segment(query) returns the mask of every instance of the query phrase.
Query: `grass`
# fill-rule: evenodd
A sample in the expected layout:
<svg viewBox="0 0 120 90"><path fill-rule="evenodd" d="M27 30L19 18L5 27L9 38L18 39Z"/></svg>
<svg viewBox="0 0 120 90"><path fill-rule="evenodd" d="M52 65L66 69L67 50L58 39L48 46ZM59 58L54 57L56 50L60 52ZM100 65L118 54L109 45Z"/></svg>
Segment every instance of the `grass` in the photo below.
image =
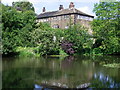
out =
<svg viewBox="0 0 120 90"><path fill-rule="evenodd" d="M34 56L39 57L41 55L37 53L35 53L36 48L26 47L18 47L17 49L16 47L16 52L20 53L19 54L19 56Z"/></svg>
<svg viewBox="0 0 120 90"><path fill-rule="evenodd" d="M120 63L114 63L110 64L103 64L104 67L116 68L120 68Z"/></svg>

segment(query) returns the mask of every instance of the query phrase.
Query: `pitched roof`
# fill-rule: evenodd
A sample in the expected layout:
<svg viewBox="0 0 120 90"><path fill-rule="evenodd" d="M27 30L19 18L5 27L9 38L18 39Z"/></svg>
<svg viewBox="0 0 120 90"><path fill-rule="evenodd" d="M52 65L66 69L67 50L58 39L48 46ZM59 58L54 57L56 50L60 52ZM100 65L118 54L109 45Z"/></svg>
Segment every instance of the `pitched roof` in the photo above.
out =
<svg viewBox="0 0 120 90"><path fill-rule="evenodd" d="M57 16L66 15L73 14L77 14L90 17L94 18L94 16L90 15L78 10L75 8L69 8L60 10L55 11L47 12L42 13L37 16L38 19L44 18Z"/></svg>

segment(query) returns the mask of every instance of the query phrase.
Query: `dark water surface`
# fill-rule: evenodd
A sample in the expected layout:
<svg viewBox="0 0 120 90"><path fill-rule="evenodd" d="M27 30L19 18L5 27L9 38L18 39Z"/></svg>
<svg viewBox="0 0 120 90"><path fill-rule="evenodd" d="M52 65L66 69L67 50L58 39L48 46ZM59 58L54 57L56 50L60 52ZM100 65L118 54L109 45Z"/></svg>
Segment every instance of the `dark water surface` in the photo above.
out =
<svg viewBox="0 0 120 90"><path fill-rule="evenodd" d="M68 56L66 57L60 57L56 58L50 57L42 57L38 58L32 57L15 57L3 58L3 62L2 63L3 67L2 76L3 81L2 79L3 88L34 88L36 84L39 85L44 84L60 86L65 86L71 88L75 88L80 85L86 83L91 83L90 87L93 88L120 88L120 68L111 68L105 67L100 64L105 63L120 63L120 57L116 56L98 56L94 57L76 56Z"/></svg>

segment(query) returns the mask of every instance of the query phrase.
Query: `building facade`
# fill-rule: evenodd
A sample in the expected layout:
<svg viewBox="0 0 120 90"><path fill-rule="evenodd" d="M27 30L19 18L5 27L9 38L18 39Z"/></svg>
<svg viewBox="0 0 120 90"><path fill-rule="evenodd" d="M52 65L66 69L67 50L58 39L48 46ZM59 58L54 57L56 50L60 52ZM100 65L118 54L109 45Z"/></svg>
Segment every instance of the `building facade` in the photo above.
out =
<svg viewBox="0 0 120 90"><path fill-rule="evenodd" d="M72 25L76 24L80 24L85 27L88 28L90 33L92 33L90 25L90 22L93 20L94 16L90 15L87 14L76 9L73 2L70 2L69 8L65 9L64 10L63 5L61 5L59 6L59 10L56 11L46 12L45 7L43 7L43 12L37 16L37 22L47 22L52 26L50 27L57 28L65 29L69 28L70 23Z"/></svg>

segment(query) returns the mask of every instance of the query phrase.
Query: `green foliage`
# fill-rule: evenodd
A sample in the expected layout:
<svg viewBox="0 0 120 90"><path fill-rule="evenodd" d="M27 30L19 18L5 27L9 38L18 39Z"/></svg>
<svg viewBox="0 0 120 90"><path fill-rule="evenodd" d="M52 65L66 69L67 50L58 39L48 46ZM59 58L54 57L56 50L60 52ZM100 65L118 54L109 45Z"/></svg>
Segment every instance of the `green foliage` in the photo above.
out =
<svg viewBox="0 0 120 90"><path fill-rule="evenodd" d="M67 56L67 54L61 49L59 49L59 53L60 55Z"/></svg>
<svg viewBox="0 0 120 90"><path fill-rule="evenodd" d="M93 30L93 36L94 34L96 40L93 46L93 39L88 32L88 30L84 27L80 25L71 25L71 23L69 28L64 30L60 29L52 29L48 23L37 23L36 25L35 19L36 21L36 16L31 3L25 2L16 2L12 4L15 8L7 6L2 5L2 23L0 26L2 26L2 40L3 54L7 54L19 52L27 52L32 49L31 53L34 52L34 54L45 55L54 55L52 54L59 55L67 54L62 50L60 45L63 40L73 44L70 48L74 49L75 53L82 54L88 54L92 52L92 54L119 54L120 52L120 36L119 38L120 32L120 26L119 24L120 20L118 11L119 9L119 3L117 2L102 2L98 4L95 4L94 12L96 13L97 18L93 20L92 24ZM23 10L23 12L18 12L15 7L21 7ZM23 48L28 47L25 49L21 49L24 51L19 51L18 47L22 47Z"/></svg>
<svg viewBox="0 0 120 90"><path fill-rule="evenodd" d="M111 64L103 64L103 66L107 67L116 68L120 68L120 63L113 63Z"/></svg>
<svg viewBox="0 0 120 90"><path fill-rule="evenodd" d="M73 43L73 47L75 51L75 52L80 54L81 53L85 53L85 49L86 51L88 47L90 50L90 48L92 44L92 39L91 39L89 34L86 28L81 26L82 25L73 25L75 26L71 26L69 29L65 30L65 34L64 39L72 43Z"/></svg>
<svg viewBox="0 0 120 90"><path fill-rule="evenodd" d="M38 28L42 30L51 30L52 29L50 25L49 24L44 22L45 23L40 23L42 22L36 24L36 28Z"/></svg>
<svg viewBox="0 0 120 90"><path fill-rule="evenodd" d="M59 54L60 45L59 47L61 37L63 33L63 32L58 29L52 29L49 24L45 23L43 23L35 24L35 20L36 20L34 11L28 10L27 10L23 12L18 12L15 8L2 5L3 9L2 14L3 12L2 19L3 23L2 21L3 28L2 33L3 31L2 39L3 54L9 54L18 52L22 55L27 55L25 54L32 55L33 53L32 53L34 50L34 53L35 54L43 55L50 54ZM30 50L32 49L33 50L33 51L29 52L29 50ZM18 47L24 48L19 50L20 49ZM54 36L56 40L53 40ZM23 49L26 47L28 47L29 48ZM31 47L31 49L30 49L29 47ZM9 18L10 17L12 18Z"/></svg>
<svg viewBox="0 0 120 90"><path fill-rule="evenodd" d="M92 50L92 54L95 55L102 55L103 54L102 49L98 47L99 48L95 48Z"/></svg>
<svg viewBox="0 0 120 90"><path fill-rule="evenodd" d="M120 52L120 28L119 21L120 23L119 12L120 2L100 2L99 4L95 4L94 12L96 13L97 18L93 20L92 24L94 33L94 37L95 36L97 37L96 42L97 42L98 39L102 39L102 41L101 42L97 44L95 43L94 46L96 48L100 46L100 47L102 50L103 54L119 54Z"/></svg>
<svg viewBox="0 0 120 90"><path fill-rule="evenodd" d="M55 54L59 54L59 48L60 50L59 42L59 38L56 36L55 31L54 29L48 30L41 30L39 27L37 30L36 28L33 32L32 31L30 35L32 36L32 42L34 47L38 47L39 48L38 52L39 50L39 53L43 53L43 55L48 54L46 55ZM56 37L56 40L53 40L54 37Z"/></svg>
<svg viewBox="0 0 120 90"><path fill-rule="evenodd" d="M34 11L34 9L33 4L27 1L17 1L19 2L14 2L13 1L12 6L16 8L19 7L23 10L21 11L25 11L30 10Z"/></svg>
<svg viewBox="0 0 120 90"><path fill-rule="evenodd" d="M19 53L20 56L35 56L39 57L41 55L38 51L38 48L34 47L17 47L15 51L18 53Z"/></svg>
<svg viewBox="0 0 120 90"><path fill-rule="evenodd" d="M35 24L35 13L32 11L18 12L15 8L7 6L2 5L2 40L3 54L8 54L13 53L15 52L15 48L19 46L23 46L23 47L27 46L31 46L31 42L30 44L31 38L29 37L31 37L29 33L31 32Z"/></svg>
<svg viewBox="0 0 120 90"><path fill-rule="evenodd" d="M47 23L37 23L35 28L36 28L35 30L30 33L32 46L35 47L37 47L38 54L39 53L42 55L64 55L62 54L66 55L66 53L62 50L60 46L60 42L62 41L62 37L64 36L64 31L60 29L55 29L51 28L51 26Z"/></svg>

